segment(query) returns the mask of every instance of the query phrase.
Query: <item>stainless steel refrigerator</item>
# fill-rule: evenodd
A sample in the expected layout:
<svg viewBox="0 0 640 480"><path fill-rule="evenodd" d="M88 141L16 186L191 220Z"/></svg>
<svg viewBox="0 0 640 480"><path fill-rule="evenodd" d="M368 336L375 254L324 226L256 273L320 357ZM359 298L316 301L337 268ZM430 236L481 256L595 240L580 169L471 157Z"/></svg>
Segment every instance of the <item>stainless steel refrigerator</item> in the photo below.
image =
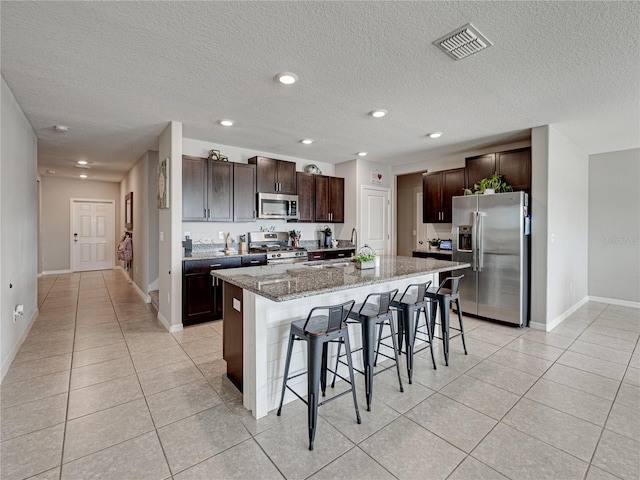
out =
<svg viewBox="0 0 640 480"><path fill-rule="evenodd" d="M494 194L461 196L452 198L453 219L452 228L453 251L452 260L471 263L471 268L457 271L465 275L460 284L460 300L462 311L474 315L522 326L528 325L529 315L529 235L530 227L528 211L528 194L521 192L511 192Z"/></svg>

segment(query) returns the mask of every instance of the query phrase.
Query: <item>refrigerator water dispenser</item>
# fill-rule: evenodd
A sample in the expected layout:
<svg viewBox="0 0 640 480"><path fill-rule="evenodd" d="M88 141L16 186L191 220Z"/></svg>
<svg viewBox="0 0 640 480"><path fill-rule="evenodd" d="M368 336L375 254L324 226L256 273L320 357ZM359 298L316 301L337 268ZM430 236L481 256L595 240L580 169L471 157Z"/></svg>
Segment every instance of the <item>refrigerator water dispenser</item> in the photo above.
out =
<svg viewBox="0 0 640 480"><path fill-rule="evenodd" d="M459 225L458 228L458 251L472 252L472 230L473 230L471 225Z"/></svg>

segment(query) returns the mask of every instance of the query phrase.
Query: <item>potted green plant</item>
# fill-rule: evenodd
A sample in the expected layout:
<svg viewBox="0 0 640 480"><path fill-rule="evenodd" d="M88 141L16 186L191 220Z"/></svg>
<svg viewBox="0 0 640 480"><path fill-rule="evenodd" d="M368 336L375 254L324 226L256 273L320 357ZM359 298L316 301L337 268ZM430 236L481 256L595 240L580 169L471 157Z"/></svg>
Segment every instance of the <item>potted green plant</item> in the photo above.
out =
<svg viewBox="0 0 640 480"><path fill-rule="evenodd" d="M438 238L427 239L429 246L430 244L430 249L436 249L438 248L440 243L440 239Z"/></svg>
<svg viewBox="0 0 640 480"><path fill-rule="evenodd" d="M377 255L375 253L368 245L364 245L358 252L355 258L356 264L356 268L361 269L371 269L375 268Z"/></svg>
<svg viewBox="0 0 640 480"><path fill-rule="evenodd" d="M509 184L502 180L502 175L496 171L492 176L482 179L474 185L473 194L490 194L495 193L508 192L513 191L512 187Z"/></svg>

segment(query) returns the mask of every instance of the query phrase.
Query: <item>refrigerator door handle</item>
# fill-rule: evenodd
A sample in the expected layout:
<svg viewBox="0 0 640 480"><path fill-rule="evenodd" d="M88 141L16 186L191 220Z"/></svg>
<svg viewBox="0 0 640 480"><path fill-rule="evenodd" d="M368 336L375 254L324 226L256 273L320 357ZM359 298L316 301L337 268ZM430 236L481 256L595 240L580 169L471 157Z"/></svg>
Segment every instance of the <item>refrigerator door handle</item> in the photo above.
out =
<svg viewBox="0 0 640 480"><path fill-rule="evenodd" d="M476 272L477 270L478 252L477 248L478 236L478 211L473 212L472 239L472 244L471 246L473 254L472 255L472 271Z"/></svg>
<svg viewBox="0 0 640 480"><path fill-rule="evenodd" d="M477 238L477 248L478 252L477 259L478 257L477 268L477 272L482 272L484 263L483 260L484 253L483 240L483 219L482 217L486 215L484 212L477 212L477 224L478 228L477 233L478 231Z"/></svg>

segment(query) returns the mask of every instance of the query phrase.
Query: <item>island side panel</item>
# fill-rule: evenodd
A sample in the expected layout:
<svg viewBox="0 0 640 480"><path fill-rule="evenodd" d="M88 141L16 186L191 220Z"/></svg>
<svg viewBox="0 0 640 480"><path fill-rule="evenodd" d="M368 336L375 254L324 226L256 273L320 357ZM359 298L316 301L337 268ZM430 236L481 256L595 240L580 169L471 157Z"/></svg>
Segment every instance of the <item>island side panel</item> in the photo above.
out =
<svg viewBox="0 0 640 480"><path fill-rule="evenodd" d="M260 418L278 407L280 399L291 322L306 317L310 309L316 306L336 304L353 299L362 302L369 293L386 291L397 288L402 292L408 284L433 280L434 275L430 274L410 279L403 279L364 287L348 289L282 302L275 302L245 290L244 295L244 406L253 412L254 417ZM290 369L290 376L307 369L306 345L302 342L295 342ZM289 386L302 396L306 396L307 376L303 375L289 382ZM350 339L354 349L361 346L360 329L353 324L350 328ZM354 366L362 369L362 353L354 355ZM335 365L336 345L330 351L330 365ZM295 395L287 391L285 398L285 404L296 399ZM346 377L346 366L339 372Z"/></svg>
<svg viewBox="0 0 640 480"><path fill-rule="evenodd" d="M244 369L243 352L244 348L243 333L244 324L243 313L243 289L224 281L223 286L223 313L224 317L223 328L223 357L227 364L227 376L232 383L242 392L243 388L243 373Z"/></svg>

